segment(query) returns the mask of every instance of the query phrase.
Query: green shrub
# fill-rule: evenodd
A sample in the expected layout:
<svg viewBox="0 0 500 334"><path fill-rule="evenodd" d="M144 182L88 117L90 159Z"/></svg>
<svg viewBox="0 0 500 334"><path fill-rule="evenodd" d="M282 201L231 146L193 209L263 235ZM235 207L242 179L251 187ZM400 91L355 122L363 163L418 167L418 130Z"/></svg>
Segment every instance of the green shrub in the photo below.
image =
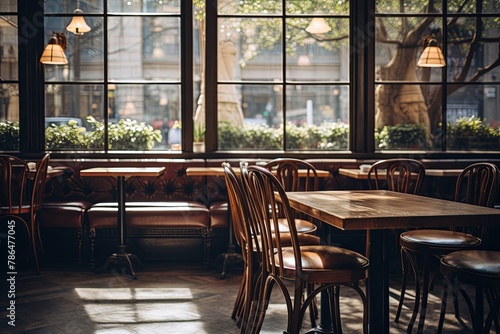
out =
<svg viewBox="0 0 500 334"><path fill-rule="evenodd" d="M52 124L45 129L45 136L46 146L45 144L47 150L60 149L84 149L88 147L88 143L85 134L86 128L79 126L75 120L71 120L66 124L60 125Z"/></svg>
<svg viewBox="0 0 500 334"><path fill-rule="evenodd" d="M14 122L8 121L6 122L0 122L0 151L19 151L19 122Z"/></svg>
<svg viewBox="0 0 500 334"><path fill-rule="evenodd" d="M144 122L139 122L135 120L127 119L121 119L116 123L110 123L108 126L108 134L109 150L152 150L156 142L161 143L162 139L161 131L152 127ZM96 120L91 116L86 119L92 129L87 136L90 138L89 143L90 148L98 149L104 147L104 123Z"/></svg>
<svg viewBox="0 0 500 334"><path fill-rule="evenodd" d="M500 147L500 129L496 129L486 124L485 120L475 117L468 118L460 118L454 123L447 123L447 147L451 149L483 149L498 150Z"/></svg>
<svg viewBox="0 0 500 334"><path fill-rule="evenodd" d="M412 124L397 124L399 125L385 126L381 129L376 129L375 136L376 147L380 149L422 149L429 148L426 139L426 130L424 125Z"/></svg>
<svg viewBox="0 0 500 334"><path fill-rule="evenodd" d="M292 123L287 123L286 128L286 149L305 149L314 150L318 149L327 150L344 150L348 148L348 140L349 128L348 124L336 123L325 123L320 126L313 125L299 126ZM283 128L272 128L264 124L259 125L251 124L246 124L241 128L234 127L229 122L221 122L219 125L219 145L222 150L239 149L255 149L278 150L282 149Z"/></svg>

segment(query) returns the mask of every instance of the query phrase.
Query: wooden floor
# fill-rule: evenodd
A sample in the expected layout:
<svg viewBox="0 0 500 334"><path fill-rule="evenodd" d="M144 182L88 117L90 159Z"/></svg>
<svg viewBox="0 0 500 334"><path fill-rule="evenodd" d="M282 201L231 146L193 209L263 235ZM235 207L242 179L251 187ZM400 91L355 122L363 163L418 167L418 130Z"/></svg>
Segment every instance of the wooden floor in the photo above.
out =
<svg viewBox="0 0 500 334"><path fill-rule="evenodd" d="M87 269L76 268L65 265L45 265L41 274L37 275L28 269L17 274L15 284L15 318L15 327L9 326L6 312L8 304L6 280L2 280L0 306L2 316L0 333L45 333L49 334L66 333L104 334L127 333L141 334L168 333L239 333L235 323L230 317L241 276L241 264L232 264L225 279L221 279L221 266L205 268L197 264L181 264L161 262L149 262L136 270L138 279L134 280L117 272L97 274ZM344 288L341 299L344 333L361 333L361 316L359 299ZM274 294L261 333L282 333L285 328L285 309L279 294ZM411 290L400 321L397 325L393 320L399 288L397 274L391 284L391 333L405 333L413 299ZM435 333L440 302L439 293L441 287L437 286L430 298L425 333ZM445 333L472 333L470 329L460 326L449 309L445 324ZM304 324L304 334L310 324L307 320ZM464 310L463 315L468 319Z"/></svg>

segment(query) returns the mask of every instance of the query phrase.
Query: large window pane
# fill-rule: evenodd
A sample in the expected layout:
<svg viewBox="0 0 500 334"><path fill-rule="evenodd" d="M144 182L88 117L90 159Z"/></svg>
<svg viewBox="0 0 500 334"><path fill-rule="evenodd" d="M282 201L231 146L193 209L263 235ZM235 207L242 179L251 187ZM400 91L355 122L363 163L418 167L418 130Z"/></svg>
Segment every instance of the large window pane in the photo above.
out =
<svg viewBox="0 0 500 334"><path fill-rule="evenodd" d="M108 96L109 107L108 110L110 123L118 124L122 121L130 120L137 123L134 131L138 132L142 129L145 133L141 137L139 133L133 135L137 138L137 142L132 142L128 145L123 145L112 147L114 143L110 143L110 149L115 150L115 149L152 150L179 149L180 139L181 117L180 85L155 84L135 85L116 84L111 86ZM113 132L113 126L109 130ZM140 123L145 123L141 127Z"/></svg>
<svg viewBox="0 0 500 334"><path fill-rule="evenodd" d="M500 25L497 18L490 17L486 18L478 19L470 17L458 17L453 20L453 24L449 25L448 30L448 55L447 59L448 63L447 69L449 81L468 81L472 80L487 81L494 81L500 77L500 69L497 65L492 70L488 70L488 75L480 75L484 68L496 61L498 57L499 43L498 38L500 31ZM477 33L477 28L481 28L483 36L483 43L474 46L475 52L469 53L473 36ZM479 23L482 27L477 27Z"/></svg>
<svg viewBox="0 0 500 334"><path fill-rule="evenodd" d="M219 17L219 52L218 83L219 149L293 150L347 149L349 109L349 17L349 3L342 1L277 1L264 3L249 1L221 1L218 14L225 14L223 18ZM309 29L317 19L328 28L318 29ZM338 130L344 134L341 140L332 140L332 133ZM240 114L240 105L243 116L243 123L236 117L228 117ZM319 14L332 15L329 17L312 17ZM284 7L288 16L280 16Z"/></svg>
<svg viewBox="0 0 500 334"><path fill-rule="evenodd" d="M19 137L20 131L19 124L20 116L19 112L18 57L18 30L17 5L17 1L7 0L0 3L0 102L0 151L19 151Z"/></svg>
<svg viewBox="0 0 500 334"><path fill-rule="evenodd" d="M110 17L108 21L109 28L108 33L109 44L108 46L109 80L180 80L180 41L178 32L179 18Z"/></svg>
<svg viewBox="0 0 500 334"><path fill-rule="evenodd" d="M103 85L46 85L46 122L47 148L53 149L105 150L105 138L104 129L107 129L109 138L108 145L108 150L124 150L145 151L171 148L172 144L180 144L180 139L175 129L169 134L171 128L180 128L180 85L133 85L112 84L108 86L108 98L105 102ZM106 121L104 108L107 101L108 107Z"/></svg>
<svg viewBox="0 0 500 334"><path fill-rule="evenodd" d="M268 18L264 19L230 19L224 18L219 20L220 32L220 40L218 48L219 64L218 75L219 81L228 80L282 80L282 50L281 45L282 29L281 20Z"/></svg>
<svg viewBox="0 0 500 334"><path fill-rule="evenodd" d="M308 33L305 29L310 23L311 19L287 19L287 38L286 43L287 51L287 70L286 75L288 80L306 81L347 81L349 72L349 51L348 47L349 35L348 19L333 18L326 21L331 29L328 33L319 35Z"/></svg>
<svg viewBox="0 0 500 334"><path fill-rule="evenodd" d="M0 15L0 80L4 81L7 80L18 80L18 40L17 17L13 16L4 16Z"/></svg>
<svg viewBox="0 0 500 334"><path fill-rule="evenodd" d="M447 148L451 150L500 150L500 125L499 108L498 85L450 85L448 89L450 93L448 97L447 114Z"/></svg>
<svg viewBox="0 0 500 334"><path fill-rule="evenodd" d="M348 121L349 91L348 86L328 86L306 85L288 85L287 90L286 127L286 149L304 149L314 150L318 149L327 150L348 150ZM281 116L282 111L278 111L278 116Z"/></svg>
<svg viewBox="0 0 500 334"><path fill-rule="evenodd" d="M19 148L19 89L18 84L10 83L12 84L0 84L0 151L17 151Z"/></svg>
<svg viewBox="0 0 500 334"><path fill-rule="evenodd" d="M104 78L104 48L102 30L102 18L86 18L86 22L91 28L90 32L80 35L73 34L65 29L71 21L71 17L50 17L45 20L46 45L49 42L54 33L64 34L66 41L66 45L65 54L68 61L67 65L59 65L45 64L45 81L70 81L74 82L85 81L102 81Z"/></svg>
<svg viewBox="0 0 500 334"><path fill-rule="evenodd" d="M0 4L0 12L17 12L17 0L3 0Z"/></svg>

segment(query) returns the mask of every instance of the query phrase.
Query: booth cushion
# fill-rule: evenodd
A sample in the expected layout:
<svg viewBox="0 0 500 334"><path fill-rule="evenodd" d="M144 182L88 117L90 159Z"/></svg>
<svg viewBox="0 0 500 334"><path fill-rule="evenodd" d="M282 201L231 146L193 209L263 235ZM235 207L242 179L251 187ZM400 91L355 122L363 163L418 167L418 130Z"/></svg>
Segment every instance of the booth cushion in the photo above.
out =
<svg viewBox="0 0 500 334"><path fill-rule="evenodd" d="M182 229L189 228L209 228L209 210L205 205L195 202L126 202L126 224L127 228L178 228ZM101 202L93 205L88 211L89 226L91 229L100 228L117 228L117 203L111 202Z"/></svg>

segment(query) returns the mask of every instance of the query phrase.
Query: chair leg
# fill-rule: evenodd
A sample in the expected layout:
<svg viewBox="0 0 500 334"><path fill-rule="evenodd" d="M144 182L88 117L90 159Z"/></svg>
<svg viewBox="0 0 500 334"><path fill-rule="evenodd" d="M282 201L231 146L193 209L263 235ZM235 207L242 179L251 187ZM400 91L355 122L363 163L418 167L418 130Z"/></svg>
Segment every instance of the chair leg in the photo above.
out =
<svg viewBox="0 0 500 334"><path fill-rule="evenodd" d="M475 310L473 319L473 323L474 333L477 334L482 334L483 332L484 307L484 303L483 290L482 286L478 284L477 286L476 284L475 306Z"/></svg>
<svg viewBox="0 0 500 334"><path fill-rule="evenodd" d="M333 290L334 304L334 314L335 326L338 334L342 334L342 328L340 312L340 286L336 286L331 290Z"/></svg>
<svg viewBox="0 0 500 334"><path fill-rule="evenodd" d="M489 333L492 323L493 322L495 323L496 333L500 332L499 320L500 321L499 317L500 300L499 296L495 296L495 293L489 289L486 290L486 295L487 297L490 310L488 314L487 318L485 322L484 331L485 333Z"/></svg>
<svg viewBox="0 0 500 334"><path fill-rule="evenodd" d="M405 251L401 248L400 250L401 260L402 282L400 296L397 311L396 310L395 322L398 323L399 321L405 296L407 283L407 279L409 267L407 258L408 256Z"/></svg>
<svg viewBox="0 0 500 334"><path fill-rule="evenodd" d="M417 333L421 334L423 331L425 321L427 306L429 289L430 283L429 279L430 273L430 259L428 255L424 257L423 280L422 300L421 303L420 316Z"/></svg>
<svg viewBox="0 0 500 334"><path fill-rule="evenodd" d="M448 284L450 284L450 282L445 278L443 282L444 282L443 286L441 302L440 315L438 323L437 334L441 334L442 332L446 310L447 299L448 289Z"/></svg>
<svg viewBox="0 0 500 334"><path fill-rule="evenodd" d="M36 274L40 274L40 269L39 264L37 247L36 242L38 236L37 235L34 221L32 221L31 224L31 231L30 236L32 249L35 263Z"/></svg>
<svg viewBox="0 0 500 334"><path fill-rule="evenodd" d="M407 258L411 266L414 273L415 287L415 298L413 310L412 315L407 328L407 333L411 333L414 323L415 323L418 312L420 305L420 281L416 259L413 255L408 252L407 253L408 257Z"/></svg>

